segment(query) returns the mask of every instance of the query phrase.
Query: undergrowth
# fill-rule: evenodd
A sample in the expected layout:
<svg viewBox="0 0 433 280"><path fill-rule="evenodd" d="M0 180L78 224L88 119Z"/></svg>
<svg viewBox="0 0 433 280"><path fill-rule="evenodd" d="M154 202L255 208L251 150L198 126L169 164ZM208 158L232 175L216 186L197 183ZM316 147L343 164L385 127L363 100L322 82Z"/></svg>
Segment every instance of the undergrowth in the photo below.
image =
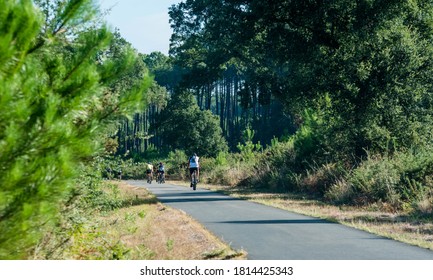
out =
<svg viewBox="0 0 433 280"><path fill-rule="evenodd" d="M103 239L103 233L98 223L93 217L103 216L115 210L125 207L142 204L156 203L156 198L152 196L146 197L139 197L135 195L127 195L120 193L117 186L102 180L100 175L93 167L87 166L83 166L74 188L70 193L68 201L59 215L59 224L51 231L46 233L41 242L35 247L33 259L102 259L106 260L115 259L126 259L128 251L119 241Z"/></svg>

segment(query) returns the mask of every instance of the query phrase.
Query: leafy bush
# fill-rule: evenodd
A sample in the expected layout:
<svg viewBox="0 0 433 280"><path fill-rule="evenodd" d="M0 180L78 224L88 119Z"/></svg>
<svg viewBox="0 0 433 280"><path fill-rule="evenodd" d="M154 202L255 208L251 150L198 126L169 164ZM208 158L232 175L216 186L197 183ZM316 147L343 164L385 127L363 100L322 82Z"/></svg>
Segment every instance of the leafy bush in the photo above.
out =
<svg viewBox="0 0 433 280"><path fill-rule="evenodd" d="M183 150L189 154L196 153L200 156L216 156L220 151L224 152L228 150L227 142L222 135L222 130L219 124L218 116L214 115L208 110L201 110L197 104L195 99L190 93L182 92L173 95L166 108L161 112L154 129L158 129L161 138L167 148L174 150L178 149Z"/></svg>
<svg viewBox="0 0 433 280"><path fill-rule="evenodd" d="M187 170L187 165L188 157L184 151L176 149L174 152L170 152L166 161L167 163L167 177L181 179L186 179L188 175Z"/></svg>
<svg viewBox="0 0 433 280"><path fill-rule="evenodd" d="M219 152L215 160L215 164L218 166L226 166L228 163L228 158L230 155L229 153L225 152Z"/></svg>
<svg viewBox="0 0 433 280"><path fill-rule="evenodd" d="M263 152L258 153L254 165L252 166L251 175L248 179L243 182L244 184L260 186L262 188L273 190L295 190L297 185L295 178L296 178L296 171L298 170L296 162L296 154L294 148L293 141L286 141L282 142L274 140L271 146L268 146ZM248 165L241 165L241 168L245 168L248 169Z"/></svg>
<svg viewBox="0 0 433 280"><path fill-rule="evenodd" d="M314 154L319 150L319 146L321 142L321 134L319 128L322 123L317 114L316 114L309 110L305 110L302 117L303 121L302 125L293 137L294 148L296 152L297 157L308 160Z"/></svg>
<svg viewBox="0 0 433 280"><path fill-rule="evenodd" d="M98 171L100 171L102 178L109 179L121 179L125 180L134 179L145 179L146 177L147 162L140 162L133 159L123 159L119 157L99 157L96 162ZM159 161L155 159L151 161L155 167Z"/></svg>
<svg viewBox="0 0 433 280"><path fill-rule="evenodd" d="M250 176L251 176L252 166L249 162L242 160L244 159L241 154L236 154L220 153L216 159L210 158L204 158L201 165L201 175L202 180L209 183L226 185L233 186L237 184L241 181Z"/></svg>
<svg viewBox="0 0 433 280"><path fill-rule="evenodd" d="M304 173L298 187L300 191L312 194L319 196L323 196L335 183L337 183L345 172L343 168L339 164L335 163L329 163L325 164L313 166L306 170L305 175Z"/></svg>
<svg viewBox="0 0 433 280"><path fill-rule="evenodd" d="M397 152L392 155L384 156L371 156L365 161L361 163L358 167L347 173L345 178L333 185L325 196L329 199L335 202L349 202L357 204L365 204L378 202L387 203L396 209L402 209L413 208L409 205L418 205L422 208L422 204L426 205L429 198L425 196L433 191L432 179L433 169L433 154L431 149L427 148Z"/></svg>

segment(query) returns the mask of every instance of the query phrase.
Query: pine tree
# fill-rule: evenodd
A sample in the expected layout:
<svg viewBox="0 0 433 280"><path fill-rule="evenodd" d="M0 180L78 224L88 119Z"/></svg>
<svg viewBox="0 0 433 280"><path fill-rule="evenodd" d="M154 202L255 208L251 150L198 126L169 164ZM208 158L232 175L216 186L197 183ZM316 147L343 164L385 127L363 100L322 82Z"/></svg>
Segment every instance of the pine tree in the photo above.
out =
<svg viewBox="0 0 433 280"><path fill-rule="evenodd" d="M30 259L32 251L46 230L56 225L57 217L68 192L71 188L77 165L96 153L99 145L98 137L102 132L105 124L113 116L126 113L141 101L149 82L145 75L141 81L123 92L113 92L109 86L116 82L123 72L130 71L138 57L132 49L124 49L115 60L108 56L106 50L114 35L104 26L94 27L87 23L96 10L93 0L54 1L54 6L36 8L31 0L12 1L0 0L0 98L0 259Z"/></svg>

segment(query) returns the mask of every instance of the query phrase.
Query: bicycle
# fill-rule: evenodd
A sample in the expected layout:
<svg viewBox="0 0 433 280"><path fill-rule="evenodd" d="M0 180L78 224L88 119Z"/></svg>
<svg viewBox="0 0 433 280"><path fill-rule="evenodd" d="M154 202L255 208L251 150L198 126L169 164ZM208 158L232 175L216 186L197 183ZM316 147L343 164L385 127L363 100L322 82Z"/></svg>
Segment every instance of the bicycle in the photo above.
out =
<svg viewBox="0 0 433 280"><path fill-rule="evenodd" d="M191 186L194 191L196 190L197 182L197 170L194 170L192 174L191 175Z"/></svg>
<svg viewBox="0 0 433 280"><path fill-rule="evenodd" d="M147 175L147 183L151 184L152 182L152 178L153 180L152 176L151 172L150 174L149 172Z"/></svg>
<svg viewBox="0 0 433 280"><path fill-rule="evenodd" d="M159 172L157 176L157 182L160 184L165 183L165 178L164 173L160 172Z"/></svg>

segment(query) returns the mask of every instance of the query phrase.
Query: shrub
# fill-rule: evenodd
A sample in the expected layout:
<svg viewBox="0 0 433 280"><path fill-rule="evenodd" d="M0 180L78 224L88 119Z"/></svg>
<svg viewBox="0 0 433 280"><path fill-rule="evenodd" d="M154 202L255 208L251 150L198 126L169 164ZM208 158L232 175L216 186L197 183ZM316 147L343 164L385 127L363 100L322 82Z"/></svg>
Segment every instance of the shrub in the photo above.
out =
<svg viewBox="0 0 433 280"><path fill-rule="evenodd" d="M417 201L414 202L414 206L413 207L417 213L418 213L424 216L431 216L433 219L433 191L431 190L423 196Z"/></svg>
<svg viewBox="0 0 433 280"><path fill-rule="evenodd" d="M238 143L237 148L239 149L242 160L250 164L254 164L256 156L257 153L262 150L262 146L261 146L260 142L256 143L253 143L253 139L255 134L255 132L249 128L247 128L244 132L243 134L244 144Z"/></svg>
<svg viewBox="0 0 433 280"><path fill-rule="evenodd" d="M294 190L296 185L296 172L297 168L296 161L296 155L294 149L293 141L289 141L281 142L274 140L271 146L269 146L262 152L257 154L255 158L255 163L253 166L249 167L245 165L240 165L249 171L250 176L247 180L243 180L243 184L254 185L258 187L273 190Z"/></svg>
<svg viewBox="0 0 433 280"><path fill-rule="evenodd" d="M174 152L170 152L166 161L167 163L167 177L173 178L176 179L183 179L187 178L188 175L187 170L187 165L188 157L184 151L176 149Z"/></svg>
<svg viewBox="0 0 433 280"><path fill-rule="evenodd" d="M118 189L112 185L104 185L99 172L95 168L95 166L90 166L80 165L79 170L80 176L76 178L74 185L70 190L66 198L66 202L58 216L58 223L56 227L44 232L44 237L37 243L33 257L37 259L61 259L65 258L64 252L67 248L75 243L80 242L80 240L75 239L77 235L81 235L82 231L87 231L89 226L89 217L98 212L109 211L120 207L126 203L120 198ZM93 237L87 235L88 239Z"/></svg>
<svg viewBox="0 0 433 280"><path fill-rule="evenodd" d="M339 181L342 176L344 172L343 168L339 165L335 163L327 163L329 164L317 165L309 168L306 172L298 187L302 192L306 192L312 194L323 196L335 183Z"/></svg>
<svg viewBox="0 0 433 280"><path fill-rule="evenodd" d="M392 155L380 156L370 156L356 168L349 172L345 177L345 185L334 185L326 195L330 199L335 199L338 201L340 196L347 199L347 196L343 195L344 191L339 195L339 190L348 189L347 194L351 194L351 201L358 204L365 204L375 202L390 203L395 209L404 209L409 210L406 205L423 202L426 194L432 191L431 177L433 173L433 161L431 149L427 148L396 152Z"/></svg>
<svg viewBox="0 0 433 280"><path fill-rule="evenodd" d="M348 204L352 202L352 199L354 195L354 191L351 184L350 184L344 179L340 179L335 182L324 195L325 200L330 201L336 204Z"/></svg>
<svg viewBox="0 0 433 280"><path fill-rule="evenodd" d="M314 111L310 109L305 109L302 115L303 122L301 126L295 134L288 140L293 142L293 146L299 165L310 162L314 160L318 160L321 156L322 150L322 146L325 142L324 139L325 127L323 118L320 111Z"/></svg>
<svg viewBox="0 0 433 280"><path fill-rule="evenodd" d="M96 161L97 169L99 170L102 177L103 178L111 180L114 179L121 179L125 180L134 179L144 179L146 176L147 162L138 162L132 159L122 159L118 157L99 157ZM156 166L156 160L154 164Z"/></svg>

